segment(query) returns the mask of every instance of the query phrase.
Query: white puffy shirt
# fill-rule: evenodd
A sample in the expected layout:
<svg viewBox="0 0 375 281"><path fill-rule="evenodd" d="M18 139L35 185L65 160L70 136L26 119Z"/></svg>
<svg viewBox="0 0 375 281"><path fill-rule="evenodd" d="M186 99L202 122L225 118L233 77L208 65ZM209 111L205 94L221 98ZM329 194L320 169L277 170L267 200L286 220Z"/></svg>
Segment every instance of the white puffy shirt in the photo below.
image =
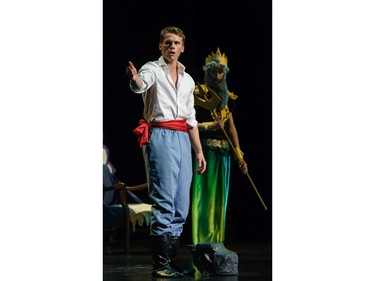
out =
<svg viewBox="0 0 375 281"><path fill-rule="evenodd" d="M135 88L130 84L131 90L136 93L142 94L144 106L143 116L147 122L157 122L173 120L181 120L186 119L188 125L192 127L197 126L197 121L195 116L196 112L194 106L194 94L195 82L189 74L185 72L185 67L178 61L178 77L177 90L175 87L168 70L168 66L161 56L157 61L148 62L142 66L138 72L138 74L143 81L143 86L140 90Z"/></svg>

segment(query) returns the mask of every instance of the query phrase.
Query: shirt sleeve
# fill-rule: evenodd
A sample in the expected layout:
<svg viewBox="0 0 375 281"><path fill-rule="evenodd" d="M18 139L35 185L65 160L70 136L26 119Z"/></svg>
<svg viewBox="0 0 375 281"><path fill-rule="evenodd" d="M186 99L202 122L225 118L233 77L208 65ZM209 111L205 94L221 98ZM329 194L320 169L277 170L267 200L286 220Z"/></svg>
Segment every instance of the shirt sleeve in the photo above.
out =
<svg viewBox="0 0 375 281"><path fill-rule="evenodd" d="M138 74L141 78L143 82L143 87L139 89L134 87L131 83L130 86L131 90L135 93L142 93L146 91L155 83L156 79L156 75L158 66L153 62L149 62L144 65L141 68L138 72Z"/></svg>
<svg viewBox="0 0 375 281"><path fill-rule="evenodd" d="M187 120L187 124L191 127L195 127L199 124L198 123L196 119L196 111L194 105L194 96L195 84L193 79L191 78L192 87L191 92L191 93L187 102L188 114Z"/></svg>

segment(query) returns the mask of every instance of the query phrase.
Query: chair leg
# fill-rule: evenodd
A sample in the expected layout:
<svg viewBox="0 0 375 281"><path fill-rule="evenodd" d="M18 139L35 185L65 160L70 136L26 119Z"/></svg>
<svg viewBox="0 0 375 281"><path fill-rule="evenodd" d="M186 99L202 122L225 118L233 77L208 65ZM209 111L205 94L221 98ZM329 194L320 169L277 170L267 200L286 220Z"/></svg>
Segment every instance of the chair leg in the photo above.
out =
<svg viewBox="0 0 375 281"><path fill-rule="evenodd" d="M124 250L126 255L128 255L130 252L130 248L129 250L130 244L130 230L131 232L130 225L130 220L128 211L125 215L125 219L124 236Z"/></svg>

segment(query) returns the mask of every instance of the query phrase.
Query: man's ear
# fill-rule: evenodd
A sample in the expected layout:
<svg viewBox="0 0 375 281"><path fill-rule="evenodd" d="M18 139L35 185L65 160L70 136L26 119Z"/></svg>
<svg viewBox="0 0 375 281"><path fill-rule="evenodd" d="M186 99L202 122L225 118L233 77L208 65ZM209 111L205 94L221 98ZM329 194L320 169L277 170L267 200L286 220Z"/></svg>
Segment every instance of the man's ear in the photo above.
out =
<svg viewBox="0 0 375 281"><path fill-rule="evenodd" d="M159 43L159 50L161 50L161 43Z"/></svg>

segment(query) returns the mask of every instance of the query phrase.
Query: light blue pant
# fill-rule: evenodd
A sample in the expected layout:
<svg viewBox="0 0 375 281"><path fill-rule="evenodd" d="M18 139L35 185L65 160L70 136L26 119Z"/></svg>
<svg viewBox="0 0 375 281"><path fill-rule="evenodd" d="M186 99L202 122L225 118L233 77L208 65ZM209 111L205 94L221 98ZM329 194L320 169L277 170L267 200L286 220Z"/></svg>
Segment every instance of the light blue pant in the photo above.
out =
<svg viewBox="0 0 375 281"><path fill-rule="evenodd" d="M189 211L190 197L190 189L192 178L192 160L191 145L188 133L180 131L171 130L160 128L150 128L149 144L143 146L143 154L145 163L147 178L149 185L149 195L153 203L151 221L151 235L159 236L169 233L173 236L180 236Z"/></svg>

